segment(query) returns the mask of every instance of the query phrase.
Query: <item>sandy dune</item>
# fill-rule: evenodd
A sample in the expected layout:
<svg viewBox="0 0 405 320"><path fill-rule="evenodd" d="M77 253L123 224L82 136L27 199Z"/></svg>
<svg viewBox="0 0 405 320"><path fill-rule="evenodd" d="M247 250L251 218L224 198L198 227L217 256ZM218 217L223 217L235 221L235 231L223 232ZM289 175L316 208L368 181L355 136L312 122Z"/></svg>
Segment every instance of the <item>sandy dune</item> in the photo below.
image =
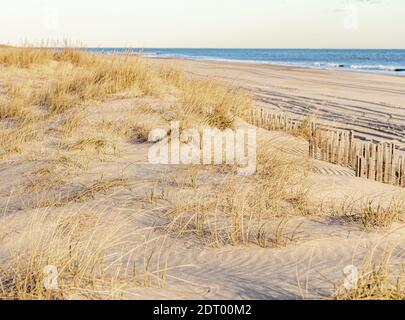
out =
<svg viewBox="0 0 405 320"><path fill-rule="evenodd" d="M322 213L308 217L292 215L289 222L291 231L299 226L295 241L286 247L261 249L255 245L226 246L221 248L213 248L202 245L194 236L176 238L160 232L158 226L167 224L164 214L182 188L173 187L170 192L173 196L172 200L161 200L152 204L145 200L146 192L171 176L177 176L187 169L170 166L153 166L147 163L148 145L127 143L122 146L125 151L117 160L92 161L86 174L73 178L66 192L72 191L76 187L90 182L101 175L106 179L112 179L124 174L129 182L129 188L119 188L107 196L99 193L94 200L64 208L61 212L84 210L119 214L123 220L130 216L132 223L127 230L139 230L138 236L122 250L130 250L147 239L154 239L150 244L151 248L157 246L162 260L169 257L167 286L163 289L133 287L126 287L123 298L137 299L326 299L333 293L335 284L343 278L343 267L353 264L360 265L374 247L379 251L394 243L398 245L395 254L395 261L403 261L405 249L405 228L397 223L389 233L377 231L364 231L358 224L346 221L340 217L331 217ZM336 165L316 161L311 179L312 183L311 190L313 203L320 208L322 202L333 201L337 206L346 201L353 203L368 197L388 200L394 196L405 196L405 190L391 186L356 178L350 170ZM42 162L20 163L2 164L0 173L2 181L1 196L1 207L4 213L15 215L20 219L37 211L34 202L45 195L23 195L19 192L25 183L24 177L42 165ZM305 153L305 142L282 133L259 130L259 137L274 142L276 147L293 154ZM119 118L121 110L137 100L116 100L97 106L99 116L108 114L108 119ZM222 175L202 168L199 173L200 184L218 179ZM15 245L13 240L3 246L0 255L6 258L9 248ZM140 254L137 261L141 266L144 257Z"/></svg>
<svg viewBox="0 0 405 320"><path fill-rule="evenodd" d="M179 199L189 202L204 189L217 191L219 182L228 178L227 173L212 167L198 168L197 188L193 188L183 180L190 175L188 166L150 165L146 159L150 143L140 143L121 138L116 141L120 154L92 155L86 164L86 169L69 175L69 182L54 191L54 180L47 190L26 189L36 172L55 159L56 147L48 140L41 151L47 157L39 160L32 156L23 156L0 161L0 211L4 223L10 223L13 227L0 242L0 261L11 260L10 254L20 238L20 229L33 214L46 210L53 216L64 216L76 211L96 213L103 217L117 215L117 221L125 222L122 234L135 233L120 246L119 251L132 253L127 258L140 267L145 263L145 253L154 249L153 268L160 276L162 261L167 261L167 284L161 289L157 280L148 289L127 281L120 291L119 298L146 299L329 299L335 290L334 285L343 279L343 269L351 263L361 268L364 259L375 249L377 253L395 244L392 261L404 263L405 259L405 226L397 222L388 230L365 230L359 221L347 219L346 206L359 206L366 198L387 203L393 198L405 199L405 189L354 177L354 173L350 169L316 160L309 175L309 204L313 211L311 215L284 212L289 219L286 235L293 235L293 240L284 247L270 246L263 248L254 243L215 247L206 245L192 232L179 236L164 231L169 223L167 214ZM322 119L334 122L336 126L352 128L364 137L396 139L405 145L405 78L259 65L163 60L152 60L153 64L176 64L198 77L207 76L228 81L253 91L259 105L300 115L315 113ZM171 102L148 98L125 98L116 95L104 102L88 106L87 117L83 118L86 128L96 128L105 121L117 122L146 103L156 106L170 108ZM42 208L37 201L73 193L101 178L108 181L124 177L127 182L104 192L96 192L82 201L72 201L63 206ZM306 157L309 144L304 140L281 133L257 129L260 141L270 142L274 148L289 156ZM270 234L281 219L268 220L266 227ZM248 123L238 120L238 127L247 127ZM163 190L167 187L167 196L158 196ZM330 204L334 205L335 212L330 212Z"/></svg>

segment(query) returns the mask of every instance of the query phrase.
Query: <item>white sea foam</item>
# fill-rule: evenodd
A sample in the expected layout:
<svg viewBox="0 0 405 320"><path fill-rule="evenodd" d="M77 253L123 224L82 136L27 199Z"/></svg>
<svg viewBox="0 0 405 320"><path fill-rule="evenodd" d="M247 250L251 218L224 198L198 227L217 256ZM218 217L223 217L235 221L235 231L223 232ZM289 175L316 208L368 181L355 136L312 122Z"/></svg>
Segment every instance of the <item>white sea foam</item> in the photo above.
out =
<svg viewBox="0 0 405 320"><path fill-rule="evenodd" d="M376 65L351 65L350 67L351 69L366 70L379 70L384 71L401 72L405 71L405 65L404 67L394 66Z"/></svg>

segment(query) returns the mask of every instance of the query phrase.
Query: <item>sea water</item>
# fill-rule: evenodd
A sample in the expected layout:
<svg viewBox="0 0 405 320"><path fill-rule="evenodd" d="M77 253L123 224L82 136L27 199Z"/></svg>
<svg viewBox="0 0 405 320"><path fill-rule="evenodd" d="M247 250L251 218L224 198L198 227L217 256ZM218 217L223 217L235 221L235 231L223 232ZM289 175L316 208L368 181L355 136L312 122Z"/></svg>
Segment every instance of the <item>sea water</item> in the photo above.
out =
<svg viewBox="0 0 405 320"><path fill-rule="evenodd" d="M345 49L213 49L149 48L145 49L111 48L92 48L88 50L99 52L123 53L128 51L139 52L151 57L166 58L176 58L211 61L229 61L249 63L261 63L315 68L345 70L352 71L405 75L405 50L401 49L394 50L386 49L365 49L361 50Z"/></svg>

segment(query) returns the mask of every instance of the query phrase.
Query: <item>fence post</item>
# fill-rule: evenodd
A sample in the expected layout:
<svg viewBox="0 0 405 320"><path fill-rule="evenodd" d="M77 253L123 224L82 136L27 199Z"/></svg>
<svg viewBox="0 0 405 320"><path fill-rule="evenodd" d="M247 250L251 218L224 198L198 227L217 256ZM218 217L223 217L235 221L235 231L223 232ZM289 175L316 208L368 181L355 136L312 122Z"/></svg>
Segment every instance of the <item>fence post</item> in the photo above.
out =
<svg viewBox="0 0 405 320"><path fill-rule="evenodd" d="M393 184L394 182L395 184L395 173L394 175L395 170L394 163L395 157L395 153L396 147L394 143L391 143L390 148L390 179L389 183Z"/></svg>

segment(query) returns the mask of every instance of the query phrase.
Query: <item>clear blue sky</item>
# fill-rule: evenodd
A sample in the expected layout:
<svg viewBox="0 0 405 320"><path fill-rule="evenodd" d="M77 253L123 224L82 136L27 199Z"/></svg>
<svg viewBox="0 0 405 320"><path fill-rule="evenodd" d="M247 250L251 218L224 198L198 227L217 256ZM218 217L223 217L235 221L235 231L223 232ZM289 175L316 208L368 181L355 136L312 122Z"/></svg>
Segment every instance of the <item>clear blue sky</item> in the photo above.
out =
<svg viewBox="0 0 405 320"><path fill-rule="evenodd" d="M303 48L405 48L405 0L399 0L113 0L69 0L2 0L0 8L0 43L20 44L25 40L36 42L42 40L67 38L73 41L80 41L88 46L135 47L204 47Z"/></svg>

